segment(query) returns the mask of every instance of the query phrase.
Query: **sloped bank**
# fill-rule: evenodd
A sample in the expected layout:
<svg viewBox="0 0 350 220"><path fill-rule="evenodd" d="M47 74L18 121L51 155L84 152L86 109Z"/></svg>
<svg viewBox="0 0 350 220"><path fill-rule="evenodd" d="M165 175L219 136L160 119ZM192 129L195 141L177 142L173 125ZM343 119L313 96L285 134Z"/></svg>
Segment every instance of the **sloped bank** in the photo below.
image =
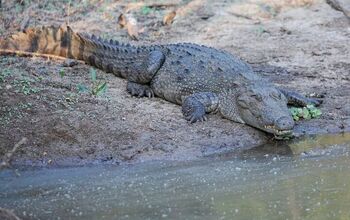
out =
<svg viewBox="0 0 350 220"><path fill-rule="evenodd" d="M91 78L90 68L82 63L69 68L60 61L49 61L39 58L0 57L0 155L5 155L23 136L29 140L14 154L13 163L20 165L81 165L93 163L111 163L115 164L149 160L188 160L219 153L229 152L236 149L251 148L268 142L271 137L251 127L231 122L211 114L208 121L191 125L184 120L179 107L160 99L136 99L125 92L126 81L97 70L97 82L107 82L108 90L101 96L90 95L95 85ZM342 14L332 10L324 3L282 11L270 19L258 21L239 17L230 12L232 3L221 1L214 3L207 2L206 10L211 11L209 19L202 19L199 11L188 15L169 27L161 27L144 38L146 42L164 43L184 41L210 45L236 54L254 65L257 71L278 85L294 89L304 94L315 92L325 94L324 102L321 108L323 115L318 119L298 122L295 131L298 135L326 133L336 133L350 131L350 88L349 79L350 65L348 57L350 50L348 42L349 37L347 20ZM90 27L80 26L82 22L73 22L80 18L72 17L72 24L77 29L86 27L85 31L97 33L112 32L111 21L102 22L92 14L85 21ZM53 24L59 24L55 14L48 14L45 21L33 18L32 25L45 24L51 19ZM115 35L127 41L127 33L120 30ZM1 31L7 35L16 28L14 24ZM9 16L13 8L7 11L2 11L3 16ZM33 11L41 9L34 7Z"/></svg>

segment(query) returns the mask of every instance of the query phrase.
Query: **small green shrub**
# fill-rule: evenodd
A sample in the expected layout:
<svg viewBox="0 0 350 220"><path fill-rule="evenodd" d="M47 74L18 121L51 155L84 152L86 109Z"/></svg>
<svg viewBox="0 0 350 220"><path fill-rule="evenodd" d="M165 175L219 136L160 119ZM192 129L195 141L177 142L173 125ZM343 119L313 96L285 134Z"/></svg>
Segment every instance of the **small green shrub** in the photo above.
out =
<svg viewBox="0 0 350 220"><path fill-rule="evenodd" d="M107 89L107 82L97 80L97 77L96 70L92 68L90 68L90 76L92 83L92 84L89 89L89 87L83 84L79 84L77 85L77 89L79 93L84 93L88 92L95 96L99 96L105 93Z"/></svg>
<svg viewBox="0 0 350 220"><path fill-rule="evenodd" d="M5 79L9 76L11 75L11 71L8 69L3 69L0 74L0 83L5 82Z"/></svg>
<svg viewBox="0 0 350 220"><path fill-rule="evenodd" d="M290 111L294 120L297 121L301 120L299 119L304 119L309 120L313 118L317 118L321 116L322 113L320 109L317 108L313 105L307 105L306 107L300 108L294 107L290 108Z"/></svg>
<svg viewBox="0 0 350 220"><path fill-rule="evenodd" d="M39 88L35 88L32 83L35 81L29 78L24 77L19 80L15 80L14 82L16 86L17 89L16 90L17 93L24 93L22 94L27 95L34 94L40 92L40 90Z"/></svg>
<svg viewBox="0 0 350 220"><path fill-rule="evenodd" d="M60 69L59 72L60 77L63 78L65 76L65 72L64 69Z"/></svg>
<svg viewBox="0 0 350 220"><path fill-rule="evenodd" d="M143 6L142 8L141 6L141 13L145 15L151 14L150 13L154 10L152 9L151 8L147 6Z"/></svg>

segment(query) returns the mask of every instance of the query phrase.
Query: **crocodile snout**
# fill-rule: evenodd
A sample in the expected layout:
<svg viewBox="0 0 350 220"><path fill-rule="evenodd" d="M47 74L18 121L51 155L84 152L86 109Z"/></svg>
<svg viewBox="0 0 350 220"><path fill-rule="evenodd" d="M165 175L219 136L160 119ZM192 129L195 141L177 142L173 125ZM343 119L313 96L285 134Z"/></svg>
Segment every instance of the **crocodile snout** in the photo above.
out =
<svg viewBox="0 0 350 220"><path fill-rule="evenodd" d="M281 131L286 130L292 130L294 126L294 121L291 117L283 116L279 118L275 121L275 127L276 129Z"/></svg>

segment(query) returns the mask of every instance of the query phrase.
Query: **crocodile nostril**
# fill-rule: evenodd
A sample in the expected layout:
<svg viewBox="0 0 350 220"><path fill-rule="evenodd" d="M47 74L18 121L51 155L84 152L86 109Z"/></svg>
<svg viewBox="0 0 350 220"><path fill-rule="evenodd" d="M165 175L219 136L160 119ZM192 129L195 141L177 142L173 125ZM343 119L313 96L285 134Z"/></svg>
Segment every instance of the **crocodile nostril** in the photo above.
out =
<svg viewBox="0 0 350 220"><path fill-rule="evenodd" d="M294 125L294 119L293 121L292 117L283 116L283 117L278 118L275 122L275 128L279 130L289 130L293 129Z"/></svg>

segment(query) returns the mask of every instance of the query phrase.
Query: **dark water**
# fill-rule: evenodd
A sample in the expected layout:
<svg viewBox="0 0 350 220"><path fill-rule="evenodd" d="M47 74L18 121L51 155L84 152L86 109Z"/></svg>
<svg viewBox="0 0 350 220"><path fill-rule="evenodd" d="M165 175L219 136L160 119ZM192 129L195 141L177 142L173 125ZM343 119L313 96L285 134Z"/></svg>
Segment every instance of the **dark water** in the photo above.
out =
<svg viewBox="0 0 350 220"><path fill-rule="evenodd" d="M17 172L7 170L0 173L0 207L12 209L24 219L270 219L350 219L350 134L333 136L323 136L281 146L265 146L242 152L233 159L229 156L207 159L195 162L170 163L156 162L114 167L86 167L57 169L23 170Z"/></svg>

